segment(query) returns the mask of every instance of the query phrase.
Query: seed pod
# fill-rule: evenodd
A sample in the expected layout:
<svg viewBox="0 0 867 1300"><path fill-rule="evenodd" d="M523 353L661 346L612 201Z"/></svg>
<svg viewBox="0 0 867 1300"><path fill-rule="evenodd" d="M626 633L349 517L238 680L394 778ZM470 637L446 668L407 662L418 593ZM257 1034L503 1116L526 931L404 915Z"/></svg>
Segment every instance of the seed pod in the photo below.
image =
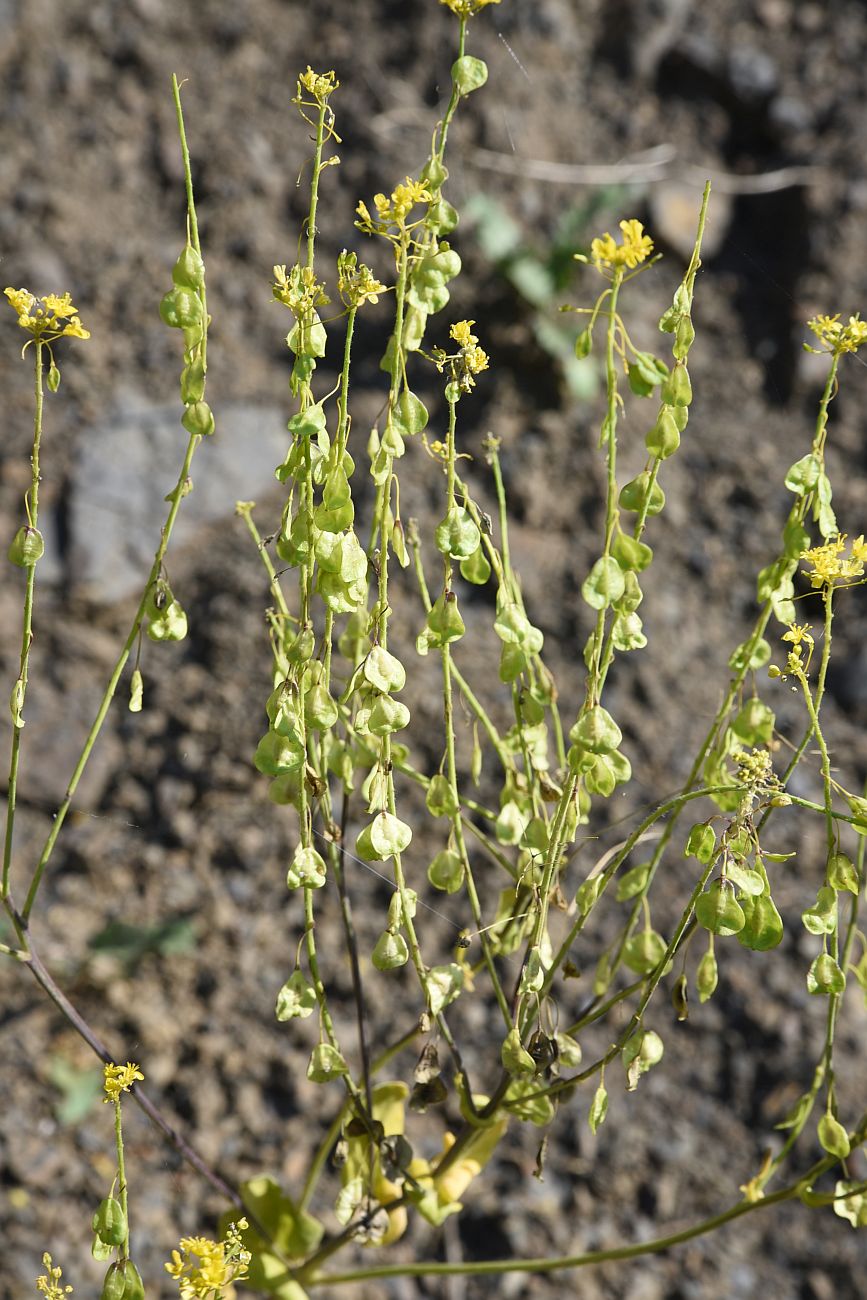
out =
<svg viewBox="0 0 867 1300"><path fill-rule="evenodd" d="M92 1219L92 1227L103 1243L112 1246L120 1246L127 1237L127 1220L120 1202L113 1197L107 1197L100 1204Z"/></svg>
<svg viewBox="0 0 867 1300"><path fill-rule="evenodd" d="M439 773L432 778L426 794L426 807L432 816L455 816L459 809L459 804L455 798L454 792L449 781L443 774Z"/></svg>
<svg viewBox="0 0 867 1300"><path fill-rule="evenodd" d="M205 386L205 375L203 363L199 357L187 363L181 375L180 385L181 389L181 400L187 405L199 402L203 399Z"/></svg>
<svg viewBox="0 0 867 1300"><path fill-rule="evenodd" d="M830 1113L826 1113L818 1123L818 1137L821 1145L828 1153L843 1159L849 1156L851 1147L847 1131L843 1125Z"/></svg>
<svg viewBox="0 0 867 1300"><path fill-rule="evenodd" d="M386 929L377 941L372 954L372 963L377 970L386 971L400 967L406 964L409 954L406 942L401 934Z"/></svg>
<svg viewBox="0 0 867 1300"><path fill-rule="evenodd" d="M680 445L680 434L674 416L674 408L663 404L656 423L645 437L645 444L650 454L661 459L666 459L675 453Z"/></svg>
<svg viewBox="0 0 867 1300"><path fill-rule="evenodd" d="M458 854L451 850L442 850L436 854L429 866L427 873L430 883L436 887L450 894L458 891L463 883L464 873L464 866L462 860Z"/></svg>
<svg viewBox="0 0 867 1300"><path fill-rule="evenodd" d="M467 95L484 85L488 77L488 70L486 64L480 59L468 55L464 55L455 61L451 70L453 84L460 95Z"/></svg>
<svg viewBox="0 0 867 1300"><path fill-rule="evenodd" d="M215 427L215 421L210 406L202 400L187 405L181 422L186 431L194 435L207 436L213 434Z"/></svg>
<svg viewBox="0 0 867 1300"><path fill-rule="evenodd" d="M592 349L592 334L589 327L578 334L575 344L575 356L579 359L584 359L589 355Z"/></svg>
<svg viewBox="0 0 867 1300"><path fill-rule="evenodd" d="M176 287L164 296L160 304L159 310L162 321L171 328L192 329L200 329L203 317L202 303L198 294L188 288Z"/></svg>
<svg viewBox="0 0 867 1300"><path fill-rule="evenodd" d="M47 377L47 387L51 393L56 393L59 388L61 380L61 374L53 360L50 365Z"/></svg>
<svg viewBox="0 0 867 1300"><path fill-rule="evenodd" d="M685 359L695 338L695 330L689 315L683 315L678 321L675 332L676 338L672 351L675 358L680 361Z"/></svg>
<svg viewBox="0 0 867 1300"><path fill-rule="evenodd" d="M29 525L23 525L16 533L7 553L8 560L19 567L26 568L33 567L42 556L44 552L44 540L39 530Z"/></svg>
<svg viewBox="0 0 867 1300"><path fill-rule="evenodd" d="M714 952L709 949L703 956L698 966L696 982L700 1002L704 1003L711 998L718 985L718 964Z"/></svg>
<svg viewBox="0 0 867 1300"><path fill-rule="evenodd" d="M737 933L744 927L746 917L743 910L730 890L718 880L713 883L708 891L700 895L695 904L695 916L699 923L712 933L724 936L729 936Z"/></svg>
<svg viewBox="0 0 867 1300"><path fill-rule="evenodd" d="M600 705L595 705L585 712L572 727L568 736L574 743L595 754L604 754L611 753L617 749L622 739L622 732L608 711Z"/></svg>
<svg viewBox="0 0 867 1300"><path fill-rule="evenodd" d="M692 401L692 388L687 368L682 362L678 362L663 385L662 392L663 402L673 406L689 406Z"/></svg>
<svg viewBox="0 0 867 1300"><path fill-rule="evenodd" d="M676 982L672 989L671 996L672 1005L675 1011L678 1021L682 1022L688 1019L688 987L686 975L682 974Z"/></svg>
<svg viewBox="0 0 867 1300"><path fill-rule="evenodd" d="M514 1028L509 1031L501 1047L501 1062L504 1068L512 1075L532 1075L536 1073L536 1063L528 1051L523 1047L518 1029Z"/></svg>
<svg viewBox="0 0 867 1300"><path fill-rule="evenodd" d="M123 1300L126 1284L125 1277L120 1263L116 1262L109 1265L102 1287L100 1300Z"/></svg>
<svg viewBox="0 0 867 1300"><path fill-rule="evenodd" d="M314 1049L308 1066L307 1077L314 1082L327 1082L348 1073L348 1067L342 1055L338 1049L327 1043L320 1043Z"/></svg>
<svg viewBox="0 0 867 1300"><path fill-rule="evenodd" d="M665 956L666 946L664 939L658 932L651 930L645 930L628 941L624 948L623 957L624 964L631 970L640 974L646 974L656 969Z"/></svg>
<svg viewBox="0 0 867 1300"><path fill-rule="evenodd" d="M653 481L652 485L649 471L644 471L622 487L619 497L619 503L623 509L637 513L642 510L647 502L646 511L648 515L655 515L661 512L665 504L665 495L658 482Z"/></svg>
<svg viewBox="0 0 867 1300"><path fill-rule="evenodd" d="M439 190L448 178L448 170L438 157L430 157L420 175L420 180L431 190Z"/></svg>
<svg viewBox="0 0 867 1300"><path fill-rule="evenodd" d="M857 869L852 861L845 853L834 853L829 856L826 871L829 885L838 891L843 890L850 892L857 896L859 892L859 882Z"/></svg>
<svg viewBox="0 0 867 1300"><path fill-rule="evenodd" d="M188 243L175 263L172 272L172 279L176 285L199 291L202 286L204 278L204 264L200 254Z"/></svg>

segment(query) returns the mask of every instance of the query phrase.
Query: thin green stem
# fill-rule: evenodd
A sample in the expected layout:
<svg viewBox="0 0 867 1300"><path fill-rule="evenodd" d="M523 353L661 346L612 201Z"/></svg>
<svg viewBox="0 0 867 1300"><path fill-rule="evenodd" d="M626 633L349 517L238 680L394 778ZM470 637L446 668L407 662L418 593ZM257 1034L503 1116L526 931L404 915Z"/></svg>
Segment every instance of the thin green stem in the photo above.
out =
<svg viewBox="0 0 867 1300"><path fill-rule="evenodd" d="M30 564L27 568L22 620L22 629L19 670L13 694L13 727L7 795L7 810L4 845L1 896L5 900L9 893L22 731L24 726L23 711L27 689L30 651L33 639L33 617L36 564ZM38 498L40 478L40 453L43 419L43 395L44 343L37 337L34 342L34 431L31 455L31 483L27 505L28 525L36 530L38 523ZM23 934L19 931L19 937L23 942ZM12 919L18 930L17 919Z"/></svg>
<svg viewBox="0 0 867 1300"><path fill-rule="evenodd" d="M66 794L57 811L32 878L21 916L24 921L28 920L45 870L54 848L78 786L106 717L127 660L139 636L151 587L159 575L179 509L194 454L201 439L201 435L191 435L177 483L170 496L171 504L161 535L152 566L129 633L113 670L68 786Z"/></svg>
<svg viewBox="0 0 867 1300"><path fill-rule="evenodd" d="M129 1226L128 1195L127 1181L125 1171L121 1110L121 1099L119 1095L114 1099L115 1117L114 1123L117 1159L118 1187L120 1202L126 1226L126 1231L122 1249L123 1257L129 1258L129 1243L130 1239Z"/></svg>

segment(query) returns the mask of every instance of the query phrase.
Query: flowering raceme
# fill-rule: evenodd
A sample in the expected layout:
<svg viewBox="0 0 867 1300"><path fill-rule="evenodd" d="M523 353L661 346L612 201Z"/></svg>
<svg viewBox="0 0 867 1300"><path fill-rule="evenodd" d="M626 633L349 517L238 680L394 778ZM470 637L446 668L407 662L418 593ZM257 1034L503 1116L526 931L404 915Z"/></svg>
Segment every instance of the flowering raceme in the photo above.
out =
<svg viewBox="0 0 867 1300"><path fill-rule="evenodd" d="M634 218L619 222L623 238L619 245L608 231L601 238L595 238L591 244L591 259L600 271L622 267L633 269L646 260L655 247L651 238L645 234L643 224Z"/></svg>
<svg viewBox="0 0 867 1300"><path fill-rule="evenodd" d="M27 331L36 339L49 342L64 336L86 339L90 337L90 332L84 329L68 292L61 296L53 294L38 297L27 290L8 287L3 291L18 316L19 326Z"/></svg>
<svg viewBox="0 0 867 1300"><path fill-rule="evenodd" d="M827 350L838 355L845 352L856 352L867 340L867 321L862 321L858 314L849 318L848 323L844 325L840 319L840 312L833 316L819 315L808 321L808 326Z"/></svg>

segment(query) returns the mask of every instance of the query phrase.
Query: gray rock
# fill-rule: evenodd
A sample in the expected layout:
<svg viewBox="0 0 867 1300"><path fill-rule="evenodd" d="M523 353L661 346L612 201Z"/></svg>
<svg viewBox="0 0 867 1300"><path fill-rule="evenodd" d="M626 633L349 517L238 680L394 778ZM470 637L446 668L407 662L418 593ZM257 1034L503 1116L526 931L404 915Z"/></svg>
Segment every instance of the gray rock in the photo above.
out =
<svg viewBox="0 0 867 1300"><path fill-rule="evenodd" d="M144 398L126 398L113 419L85 436L72 472L68 569L72 584L90 598L112 603L139 591L149 571L168 508L164 496L174 488L183 460L188 436L180 425L178 406L153 406ZM217 430L198 447L192 466L193 489L181 504L169 551L191 544L201 526L232 516L236 499L253 499L277 488L273 470L284 459L289 443L284 414L279 408L229 404L215 411Z"/></svg>

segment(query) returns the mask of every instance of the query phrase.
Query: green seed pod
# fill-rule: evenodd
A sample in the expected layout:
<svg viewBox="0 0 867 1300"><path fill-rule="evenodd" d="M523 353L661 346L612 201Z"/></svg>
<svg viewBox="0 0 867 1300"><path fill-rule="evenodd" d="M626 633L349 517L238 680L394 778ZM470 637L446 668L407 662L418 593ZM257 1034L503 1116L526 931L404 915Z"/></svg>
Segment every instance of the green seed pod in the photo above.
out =
<svg viewBox="0 0 867 1300"><path fill-rule="evenodd" d="M401 934L386 930L377 941L372 954L372 963L377 970L386 971L398 968L406 964L409 954L406 942Z"/></svg>
<svg viewBox="0 0 867 1300"><path fill-rule="evenodd" d="M300 970L296 969L278 992L275 1011L277 1020L283 1022L297 1018L304 1019L311 1015L317 1004L315 987L308 981Z"/></svg>
<svg viewBox="0 0 867 1300"><path fill-rule="evenodd" d="M455 505L451 507L447 514L435 529L435 544L442 554L456 560L467 560L480 548L481 536L479 529L466 509Z"/></svg>
<svg viewBox="0 0 867 1300"><path fill-rule="evenodd" d="M610 714L600 705L595 705L585 712L572 727L568 736L574 743L595 754L608 754L617 749L622 739L622 732Z"/></svg>
<svg viewBox="0 0 867 1300"><path fill-rule="evenodd" d="M404 688L406 680L406 672L401 662L382 646L376 645L369 652L362 671L364 679L376 690L384 694L400 691Z"/></svg>
<svg viewBox="0 0 867 1300"><path fill-rule="evenodd" d="M454 817L460 808L449 780L442 774L436 774L431 780L426 795L426 807L432 816L441 816Z"/></svg>
<svg viewBox="0 0 867 1300"><path fill-rule="evenodd" d="M403 729L410 723L410 711L404 704L386 695L382 695L377 700L370 712L367 724L368 731L373 735L381 738Z"/></svg>
<svg viewBox="0 0 867 1300"><path fill-rule="evenodd" d="M823 952L814 961L809 969L807 976L807 984L808 992L815 995L829 995L842 993L845 988L846 978L838 963L830 954Z"/></svg>
<svg viewBox="0 0 867 1300"><path fill-rule="evenodd" d="M204 264L200 254L188 243L177 260L172 271L172 279L177 286L189 288L200 292L204 279Z"/></svg>
<svg viewBox="0 0 867 1300"><path fill-rule="evenodd" d="M648 880L651 864L647 862L638 865L627 871L619 881L616 892L616 901L627 901L640 895L644 890Z"/></svg>
<svg viewBox="0 0 867 1300"><path fill-rule="evenodd" d="M330 1081L348 1073L348 1067L342 1055L337 1048L327 1043L321 1043L313 1050L307 1072L308 1079L317 1083Z"/></svg>
<svg viewBox="0 0 867 1300"><path fill-rule="evenodd" d="M666 459L675 453L680 445L680 434L674 416L674 408L663 404L656 423L645 437L645 444L650 454L661 459Z"/></svg>
<svg viewBox="0 0 867 1300"><path fill-rule="evenodd" d="M452 66L451 72L453 84L460 95L468 95L485 84L488 77L488 70L486 64L481 60L472 56L465 55L456 60Z"/></svg>
<svg viewBox="0 0 867 1300"><path fill-rule="evenodd" d="M740 903L745 915L745 925L738 933L738 940L746 947L754 951L765 951L777 946L781 942L784 929L782 919L770 895L762 895L755 897L747 896L741 898Z"/></svg>
<svg viewBox="0 0 867 1300"><path fill-rule="evenodd" d="M577 335L574 349L575 355L578 359L583 359L590 355L592 348L592 334L591 329L587 328Z"/></svg>
<svg viewBox="0 0 867 1300"><path fill-rule="evenodd" d="M631 970L640 974L646 974L656 969L665 956L666 946L664 939L657 931L645 930L628 941L624 948L623 957L624 964Z"/></svg>
<svg viewBox="0 0 867 1300"><path fill-rule="evenodd" d="M459 224L459 213L455 207L440 195L431 205L425 220L425 225L436 234L442 236L450 234Z"/></svg>
<svg viewBox="0 0 867 1300"><path fill-rule="evenodd" d="M178 286L165 295L161 301L159 308L161 318L165 324L172 328L191 329L201 330L203 312L201 300L197 293L190 289Z"/></svg>
<svg viewBox="0 0 867 1300"><path fill-rule="evenodd" d="M186 614L178 601L172 600L156 618L148 619L147 634L150 639L157 642L168 641L181 641L187 636L188 622Z"/></svg>
<svg viewBox="0 0 867 1300"><path fill-rule="evenodd" d="M180 381L181 399L185 405L193 404L199 402L203 399L205 387L205 375L203 363L199 357L187 363L182 372Z"/></svg>
<svg viewBox="0 0 867 1300"><path fill-rule="evenodd" d="M464 877L464 865L459 855L451 850L442 850L436 854L428 868L427 875L430 882L433 886L450 894L457 892L461 888Z"/></svg>
<svg viewBox="0 0 867 1300"><path fill-rule="evenodd" d="M44 554L44 540L39 530L28 525L23 525L17 531L7 553L7 557L11 562L19 567L26 568L33 567Z"/></svg>
<svg viewBox="0 0 867 1300"><path fill-rule="evenodd" d="M325 731L332 727L337 720L338 714L338 707L324 684L319 684L312 687L305 697L305 718L308 728L317 731Z"/></svg>
<svg viewBox="0 0 867 1300"><path fill-rule="evenodd" d="M688 984L686 975L682 974L674 984L671 994L671 1001L678 1021L682 1022L688 1020Z"/></svg>
<svg viewBox="0 0 867 1300"><path fill-rule="evenodd" d="M648 545L627 534L617 533L612 546L612 555L623 570L641 572L649 566L653 557L653 551Z"/></svg>
<svg viewBox="0 0 867 1300"><path fill-rule="evenodd" d="M858 873L854 863L845 853L834 853L829 856L826 869L826 877L830 886L837 891L845 890L857 896L859 892L859 884Z"/></svg>
<svg viewBox="0 0 867 1300"><path fill-rule="evenodd" d="M604 1084L600 1082L594 1094L588 1117L588 1122L591 1132L595 1135L598 1129L604 1122L608 1107L608 1095Z"/></svg>
<svg viewBox="0 0 867 1300"><path fill-rule="evenodd" d="M107 1197L100 1204L92 1219L92 1227L103 1243L112 1246L119 1246L125 1241L127 1234L127 1220L119 1201L112 1197Z"/></svg>
<svg viewBox="0 0 867 1300"><path fill-rule="evenodd" d="M432 156L428 160L420 175L420 180L430 189L434 191L439 190L448 178L448 169L438 157Z"/></svg>
<svg viewBox="0 0 867 1300"><path fill-rule="evenodd" d="M121 1262L115 1262L110 1265L105 1276L101 1292L100 1300L123 1300L126 1286L126 1281Z"/></svg>
<svg viewBox="0 0 867 1300"><path fill-rule="evenodd" d="M491 576L491 566L481 543L470 556L461 560L460 565L461 576L467 581L475 585L484 585Z"/></svg>
<svg viewBox="0 0 867 1300"><path fill-rule="evenodd" d="M672 408L674 421L679 433L682 434L687 426L689 418L689 409L685 406L676 406Z"/></svg>
<svg viewBox="0 0 867 1300"><path fill-rule="evenodd" d="M426 623L429 631L433 636L432 644L439 648L464 636L465 626L459 610L457 598L453 592L447 592L440 595L427 615Z"/></svg>
<svg viewBox="0 0 867 1300"><path fill-rule="evenodd" d="M664 402L672 406L690 406L693 397L691 384L687 368L682 362L678 362L663 385L662 390L662 397Z"/></svg>
<svg viewBox="0 0 867 1300"><path fill-rule="evenodd" d="M501 1062L504 1068L512 1075L532 1075L536 1073L536 1064L529 1052L523 1047L518 1029L514 1027L507 1035L501 1047Z"/></svg>
<svg viewBox="0 0 867 1300"><path fill-rule="evenodd" d="M745 925L745 913L730 890L718 880L711 885L709 890L699 896L695 905L695 916L699 923L712 933L724 936L728 936L738 933Z"/></svg>
<svg viewBox="0 0 867 1300"><path fill-rule="evenodd" d="M696 981L700 1002L703 1003L710 999L718 986L718 965L715 955L712 950L708 950L703 956L698 967Z"/></svg>
<svg viewBox="0 0 867 1300"><path fill-rule="evenodd" d="M826 1113L819 1122L817 1131L819 1141L824 1150L838 1158L845 1159L850 1155L851 1147L847 1131L843 1125L830 1113Z"/></svg>
<svg viewBox="0 0 867 1300"><path fill-rule="evenodd" d="M685 315L680 318L677 324L675 332L675 342L672 350L674 357L678 360L685 360L695 338L695 331L690 317Z"/></svg>
<svg viewBox="0 0 867 1300"><path fill-rule="evenodd" d="M186 431L191 434L205 436L213 434L215 427L214 417L209 404L202 400L192 403L186 407L181 422Z"/></svg>
<svg viewBox="0 0 867 1300"><path fill-rule="evenodd" d="M619 503L623 509L637 513L643 509L647 500L647 513L650 517L661 512L665 504L665 495L658 482L654 481L651 488L651 479L650 472L645 470L634 479L623 486L619 495Z"/></svg>
<svg viewBox="0 0 867 1300"><path fill-rule="evenodd" d="M325 884L327 870L325 861L319 853L311 847L303 847L299 845L294 852L293 858L287 873L287 888L294 889L301 887L310 888L320 888Z"/></svg>
<svg viewBox="0 0 867 1300"><path fill-rule="evenodd" d="M47 387L51 393L56 393L59 388L61 380L61 374L53 360L50 365L47 377Z"/></svg>
<svg viewBox="0 0 867 1300"><path fill-rule="evenodd" d="M304 764L305 750L299 740L294 737L285 737L269 730L261 739L253 758L254 766L263 774L269 776L278 776L297 771Z"/></svg>

